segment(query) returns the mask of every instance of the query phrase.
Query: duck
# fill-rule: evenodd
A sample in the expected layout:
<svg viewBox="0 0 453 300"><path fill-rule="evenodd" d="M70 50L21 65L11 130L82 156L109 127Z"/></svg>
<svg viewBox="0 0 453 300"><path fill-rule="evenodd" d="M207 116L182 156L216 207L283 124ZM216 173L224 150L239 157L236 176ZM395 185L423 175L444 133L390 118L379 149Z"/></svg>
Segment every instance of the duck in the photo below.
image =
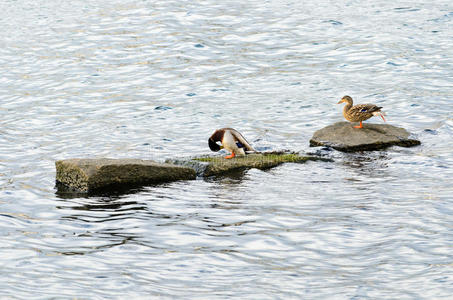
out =
<svg viewBox="0 0 453 300"><path fill-rule="evenodd" d="M250 145L240 132L232 128L222 128L217 130L209 137L208 142L209 147L212 151L216 152L223 148L229 151L231 154L224 157L225 159L229 159L233 158L237 156L245 156L246 152L256 152L254 148ZM221 145L218 144L220 141Z"/></svg>
<svg viewBox="0 0 453 300"><path fill-rule="evenodd" d="M362 122L374 116L380 116L385 123L386 121L384 117L385 113L381 111L382 107L380 107L374 104L361 104L353 105L353 99L349 96L344 96L337 104L346 103L343 110L343 115L345 119L351 122L360 122L358 126L354 126L354 128L363 128Z"/></svg>

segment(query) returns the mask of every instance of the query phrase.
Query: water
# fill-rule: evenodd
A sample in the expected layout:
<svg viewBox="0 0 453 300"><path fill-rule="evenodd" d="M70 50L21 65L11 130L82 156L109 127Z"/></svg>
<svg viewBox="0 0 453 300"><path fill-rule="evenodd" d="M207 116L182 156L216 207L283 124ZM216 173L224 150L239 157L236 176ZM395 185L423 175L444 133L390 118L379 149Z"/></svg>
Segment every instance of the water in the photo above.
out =
<svg viewBox="0 0 453 300"><path fill-rule="evenodd" d="M453 123L453 6L450 1L371 1L210 1L195 2L175 1L41 1L18 0L0 3L0 206L0 291L2 299L119 299L123 298L240 299L448 299L453 293L452 149ZM424 143L418 147L355 154L329 153L335 163L286 164L268 171L251 170L231 176L145 187L136 193L112 197L64 198L55 193L55 160L80 157L142 158L158 160L209 153L206 139L216 128L231 126L241 131L257 149L312 151L307 144L314 131L342 119L340 106L335 103L346 93L359 102L372 102L384 107L390 124L405 127Z"/></svg>

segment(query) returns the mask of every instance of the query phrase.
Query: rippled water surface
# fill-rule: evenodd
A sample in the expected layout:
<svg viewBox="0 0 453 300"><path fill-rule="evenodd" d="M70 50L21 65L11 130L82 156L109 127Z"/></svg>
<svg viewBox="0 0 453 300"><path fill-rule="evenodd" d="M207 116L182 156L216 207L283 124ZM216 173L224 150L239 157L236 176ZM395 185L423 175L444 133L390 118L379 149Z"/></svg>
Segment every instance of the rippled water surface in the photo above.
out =
<svg viewBox="0 0 453 300"><path fill-rule="evenodd" d="M8 0L0 2L0 298L11 299L150 299L449 299L453 293L453 140L453 5L451 1L194 1ZM158 160L210 153L205 141L215 128L230 126L240 130L258 150L314 151L307 144L314 131L342 119L341 107L335 103L347 93L359 102L373 102L385 108L389 123L406 128L422 141L422 146L356 154L327 153L335 162L310 162L306 164L286 164L267 171L251 170L229 176L163 184L113 197L63 197L55 192L55 160L79 157L141 158Z"/></svg>

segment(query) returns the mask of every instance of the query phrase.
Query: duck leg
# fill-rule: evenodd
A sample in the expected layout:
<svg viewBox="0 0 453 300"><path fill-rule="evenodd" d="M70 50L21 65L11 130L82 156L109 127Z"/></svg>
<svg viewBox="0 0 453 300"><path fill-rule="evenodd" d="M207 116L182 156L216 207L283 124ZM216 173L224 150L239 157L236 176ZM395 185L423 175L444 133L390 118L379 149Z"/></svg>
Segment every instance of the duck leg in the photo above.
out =
<svg viewBox="0 0 453 300"><path fill-rule="evenodd" d="M361 120L359 126L354 126L354 128L363 128L362 122Z"/></svg>
<svg viewBox="0 0 453 300"><path fill-rule="evenodd" d="M226 156L223 158L227 159L230 159L235 157L235 153L233 152L232 151L231 155Z"/></svg>

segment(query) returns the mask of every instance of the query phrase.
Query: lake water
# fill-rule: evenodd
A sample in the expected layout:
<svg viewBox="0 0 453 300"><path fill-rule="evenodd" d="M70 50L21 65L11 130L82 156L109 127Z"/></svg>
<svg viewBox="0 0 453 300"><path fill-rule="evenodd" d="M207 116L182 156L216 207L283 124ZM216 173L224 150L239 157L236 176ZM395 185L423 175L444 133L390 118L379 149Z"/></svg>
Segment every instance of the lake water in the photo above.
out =
<svg viewBox="0 0 453 300"><path fill-rule="evenodd" d="M249 299L449 299L453 293L453 2L444 0L432 1L203 1L3 0L0 5L0 299ZM343 119L338 101L344 95L383 106L390 124L406 128L423 142L416 148L391 147L385 151L349 154L331 151L326 154L335 161L283 165L265 172L254 169L230 176L177 182L144 188L134 193L112 197L62 198L55 192L55 160L70 158L137 158L158 160L210 153L206 140L216 128L229 126L240 130L257 149L314 152L307 144L314 131ZM383 123L377 117L366 122Z"/></svg>

